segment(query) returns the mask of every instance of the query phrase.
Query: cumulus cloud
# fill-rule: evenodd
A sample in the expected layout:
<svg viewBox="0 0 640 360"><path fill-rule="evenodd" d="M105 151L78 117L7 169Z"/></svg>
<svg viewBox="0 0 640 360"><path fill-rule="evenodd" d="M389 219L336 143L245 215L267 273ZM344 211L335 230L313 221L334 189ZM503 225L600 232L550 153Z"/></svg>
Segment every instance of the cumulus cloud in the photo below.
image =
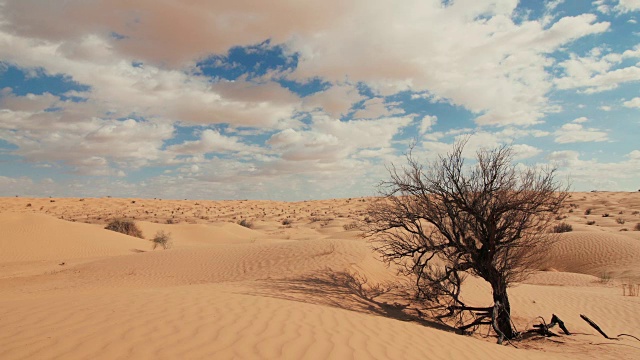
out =
<svg viewBox="0 0 640 360"><path fill-rule="evenodd" d="M75 81L90 86L91 90L84 94L97 111L104 109L124 115L134 112L142 116L176 119L186 123L202 124L225 123L241 126L270 127L289 126L298 100L297 96L273 82L249 82L241 80L234 82L219 82L212 85L208 78L186 72L180 69L169 69L148 64L138 65L130 58L124 58L114 51L110 39L94 35L77 40L73 45L74 51L70 53L63 49L66 43L56 43L22 37L6 32L0 32L0 59L26 69L41 69L49 74L66 74Z"/></svg>
<svg viewBox="0 0 640 360"><path fill-rule="evenodd" d="M383 98L378 97L374 97L365 101L363 105L363 109L357 110L352 116L353 118L358 119L377 119L383 117L390 117L404 113L403 109L396 107L400 104L396 102L387 103Z"/></svg>
<svg viewBox="0 0 640 360"><path fill-rule="evenodd" d="M304 98L303 102L304 106L308 111L321 110L334 117L339 117L346 114L351 108L353 104L362 100L366 99L366 97L362 96L354 85L345 83L343 84L337 84L325 90L313 94Z"/></svg>
<svg viewBox="0 0 640 360"><path fill-rule="evenodd" d="M301 130L287 129L273 135L266 143L281 152L282 159L295 161L308 160L316 160L321 162L336 161L347 158L362 149L382 149L391 147L391 140L404 127L408 126L413 120L409 117L386 118L375 120L353 120L345 122L323 115L316 115L309 130Z"/></svg>
<svg viewBox="0 0 640 360"><path fill-rule="evenodd" d="M569 177L574 187L586 189L613 190L619 191L621 188L625 188L624 184L634 184L626 180L640 177L640 159L634 157L637 151L636 149L626 156L629 160L624 160L617 162L602 162L595 159L584 160L579 152L570 150L552 152L548 157L550 164L557 167L559 171L559 175ZM628 191L632 189L627 186Z"/></svg>
<svg viewBox="0 0 640 360"><path fill-rule="evenodd" d="M625 107L632 108L640 108L640 97L636 97L632 99L624 102L623 104Z"/></svg>
<svg viewBox="0 0 640 360"><path fill-rule="evenodd" d="M62 164L79 174L119 177L147 165L174 165L170 172L138 188L165 189L171 182L184 184L184 191L200 194L213 182L224 183L223 194L238 194L238 188L253 195L272 189L287 192L287 181L301 194L310 189L328 189L347 178L354 183L343 186L352 189L380 169L379 164L395 159L406 128L415 129L426 139L419 149L427 155L450 149L450 141L473 131L466 128L433 132L434 125L448 126L434 115L413 114L398 98L426 99L436 106L456 106L471 113L478 128L469 140L468 151L493 146L527 136L538 137L553 135L559 143L608 140L608 133L576 120L551 133L533 127L560 107L547 99L553 89L575 89L588 93L603 91L636 79L637 66L626 65L640 56L640 47L617 53L598 48L585 56L574 54L558 65L552 56L577 39L607 31L610 25L591 14L567 16L555 11L563 0L547 1L541 19L522 18L516 0L473 1L410 0L392 4L385 0L313 1L303 6L294 1L142 1L68 0L63 4L33 0L0 1L0 61L35 76L57 74L86 86L86 91L16 95L16 89L0 89L0 139L16 147L5 151L35 164ZM227 54L232 47L257 45L282 49L291 68L270 70L258 76L238 76L230 80L208 77L196 64L202 60ZM314 79L326 85L320 91L302 97L279 83L283 80L306 82ZM518 158L529 158L542 153L537 147L519 143L513 147ZM121 179L100 187L125 190L138 186ZM178 131L193 132L197 138L177 142L174 137ZM565 70L562 78L555 82L548 69L555 66ZM634 9L634 0L619 1L618 12ZM625 107L639 107L637 98L624 102ZM500 126L498 133L486 131L487 126ZM210 129L212 124L223 124L218 131Z"/></svg>
<svg viewBox="0 0 640 360"><path fill-rule="evenodd" d="M437 122L437 116L425 115L420 122L420 124L419 133L422 135L426 134Z"/></svg>
<svg viewBox="0 0 640 360"><path fill-rule="evenodd" d="M622 13L625 13L635 11L640 11L640 0L619 0L618 4L615 7L616 10Z"/></svg>
<svg viewBox="0 0 640 360"><path fill-rule="evenodd" d="M556 86L560 89L578 89L588 94L596 93L614 89L623 83L632 82L640 80L640 66L634 65L619 67L625 59L640 59L640 44L632 49L627 50L621 53L608 52L599 47L594 48L585 56L579 56L575 54L571 54L570 59L563 61L558 65L564 69L566 75L555 80Z"/></svg>
<svg viewBox="0 0 640 360"><path fill-rule="evenodd" d="M217 130L207 129L200 134L200 139L193 141L186 141L180 144L170 146L166 149L170 152L180 155L192 155L199 154L199 155L216 152L231 152L248 151L252 148L244 144L236 137L230 137L222 135Z"/></svg>
<svg viewBox="0 0 640 360"><path fill-rule="evenodd" d="M223 54L233 46L251 45L270 39L273 44L283 44L289 53L298 53L298 67L289 75L293 79L322 78L335 84L364 82L383 96L405 90L426 91L479 114L477 121L481 125L536 124L548 110L546 95L551 86L545 68L552 60L546 56L572 40L607 30L609 24L589 14L563 17L549 24L539 21L513 22L516 0L474 1L456 1L444 7L440 1L408 1L393 5L392 12L385 1L319 1L303 7L288 1L277 1L268 3L227 1L182 3L145 0L133 3L121 1L67 1L64 6L31 0L17 2L5 2L3 10L5 32L0 40L6 56L22 63L29 57L33 66L40 66L53 73L65 73L84 83L100 82L94 89L102 98L112 96L113 102L142 109L162 108L170 116L179 116L185 121L214 123L223 120L211 114L221 113L231 123L274 126L292 113L291 106L266 105L262 102L235 102L210 93L206 85L169 68L181 69L210 54ZM333 116L344 113L358 97L350 93L340 102L330 89L318 103ZM105 84L117 84L117 88L126 90L119 97L102 90ZM131 60L142 61L146 66L132 69Z"/></svg>
<svg viewBox="0 0 640 360"><path fill-rule="evenodd" d="M589 120L585 117L581 117L569 123L563 125L561 128L554 132L555 138L555 142L564 144L565 143L588 142L600 142L609 140L607 132L596 128L585 128L582 124Z"/></svg>
<svg viewBox="0 0 640 360"><path fill-rule="evenodd" d="M123 175L122 171L113 167L137 168L161 160L161 149L163 142L173 136L174 127L168 124L147 122L128 119L123 121L92 118L81 121L65 121L63 112L36 112L14 111L3 109L0 113L0 139L18 147L10 153L23 157L28 162L61 162L71 167L75 173L90 175Z"/></svg>

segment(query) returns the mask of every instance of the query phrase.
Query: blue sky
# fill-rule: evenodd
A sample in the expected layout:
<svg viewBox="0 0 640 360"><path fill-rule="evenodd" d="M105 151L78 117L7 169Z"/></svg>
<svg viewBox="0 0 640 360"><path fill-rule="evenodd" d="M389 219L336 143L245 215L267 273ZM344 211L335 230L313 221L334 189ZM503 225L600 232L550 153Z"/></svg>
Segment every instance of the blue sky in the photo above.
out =
<svg viewBox="0 0 640 360"><path fill-rule="evenodd" d="M404 164L403 154L415 140L414 154L425 162L449 150L455 140L468 136L467 155L472 156L478 148L513 144L519 166L556 166L562 179L570 179L574 191L602 190L637 191L640 185L640 0L559 1L473 0L410 0L399 2L376 0L290 2L286 1L91 1L46 2L35 0L0 0L0 196L99 196L210 199L253 199L298 200L375 195L375 185L388 177L385 164Z"/></svg>

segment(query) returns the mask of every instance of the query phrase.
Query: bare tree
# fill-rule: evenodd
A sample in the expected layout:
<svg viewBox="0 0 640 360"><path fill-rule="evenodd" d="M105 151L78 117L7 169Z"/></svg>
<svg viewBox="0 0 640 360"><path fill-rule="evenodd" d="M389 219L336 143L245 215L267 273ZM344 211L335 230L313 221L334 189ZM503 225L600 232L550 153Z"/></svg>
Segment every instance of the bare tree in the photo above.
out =
<svg viewBox="0 0 640 360"><path fill-rule="evenodd" d="M381 254L384 261L397 264L402 274L414 276L417 298L431 301L447 309L446 315L463 319L462 314L475 310L476 320L461 324L460 329L465 330L481 324L491 324L502 342L502 338L511 339L517 335L510 319L510 306L506 288L513 282L521 280L534 268L542 253L545 231L567 197L567 188L555 180L555 169L518 169L512 163L513 155L511 146L504 146L489 150L484 149L477 151L476 162L471 166L466 165L462 154L466 141L455 143L452 151L431 164L425 169L408 153L408 167L390 169L391 179L379 185L384 198L369 207L369 221L365 227L365 235L373 239L376 250ZM462 282L468 274L480 277L491 285L493 296L493 306L489 308L468 307L460 296Z"/></svg>

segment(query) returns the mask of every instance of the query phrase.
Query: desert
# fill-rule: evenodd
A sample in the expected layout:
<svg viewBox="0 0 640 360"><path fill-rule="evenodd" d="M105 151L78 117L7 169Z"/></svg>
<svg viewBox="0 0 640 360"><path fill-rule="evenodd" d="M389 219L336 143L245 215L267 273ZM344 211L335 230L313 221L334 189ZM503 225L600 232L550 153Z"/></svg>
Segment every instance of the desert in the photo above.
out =
<svg viewBox="0 0 640 360"><path fill-rule="evenodd" d="M640 297L623 292L623 286L640 284L640 193L620 192L570 193L564 221L574 229L557 235L543 268L510 289L512 316L516 329L525 330L556 313L573 334L547 338L541 336L497 346L488 326L467 337L429 317L426 310L399 291L374 293L376 286L407 282L382 262L355 225L367 216L367 208L376 197L293 202L261 201L227 201L99 198L37 198L7 197L0 199L0 358L5 359L143 359L208 358L225 359L376 359L405 358L550 359L555 358L630 359L640 356L640 342L628 337L607 340L579 317L584 313L612 337L621 334L640 335ZM491 304L490 290L482 280L470 278L464 283L464 299L478 307ZM129 218L139 226L145 239L104 229L112 218ZM161 229L171 235L172 247L152 249L150 238Z"/></svg>

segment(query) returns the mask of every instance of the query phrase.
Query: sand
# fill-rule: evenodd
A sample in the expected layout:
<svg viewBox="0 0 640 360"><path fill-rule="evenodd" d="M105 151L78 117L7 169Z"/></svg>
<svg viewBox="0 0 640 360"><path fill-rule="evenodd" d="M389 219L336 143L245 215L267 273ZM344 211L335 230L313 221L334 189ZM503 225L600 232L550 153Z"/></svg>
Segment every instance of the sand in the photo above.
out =
<svg viewBox="0 0 640 360"><path fill-rule="evenodd" d="M562 318L574 335L549 339L533 338L508 345L497 345L485 328L472 336L460 336L427 315L397 289L377 297L370 296L372 287L402 284L404 280L378 260L370 245L351 224L364 218L372 198L298 202L246 201L186 201L156 199L74 198L0 198L0 359L454 359L640 359L640 342L630 339L607 341L578 317L585 313L611 335L625 333L640 336L640 297L623 296L622 284L640 284L640 232L633 229L640 220L640 193L572 193L564 220L574 228L572 232L559 234L541 271L509 290L513 319L518 330L530 328L541 315L548 321L553 313ZM463 290L466 302L480 306L490 305L490 288L481 280L469 276ZM146 240L104 230L105 223L116 216L135 219ZM150 240L160 230L171 233L172 248L153 250ZM244 219L252 223L251 229L237 224ZM366 281L364 293L355 279Z"/></svg>

